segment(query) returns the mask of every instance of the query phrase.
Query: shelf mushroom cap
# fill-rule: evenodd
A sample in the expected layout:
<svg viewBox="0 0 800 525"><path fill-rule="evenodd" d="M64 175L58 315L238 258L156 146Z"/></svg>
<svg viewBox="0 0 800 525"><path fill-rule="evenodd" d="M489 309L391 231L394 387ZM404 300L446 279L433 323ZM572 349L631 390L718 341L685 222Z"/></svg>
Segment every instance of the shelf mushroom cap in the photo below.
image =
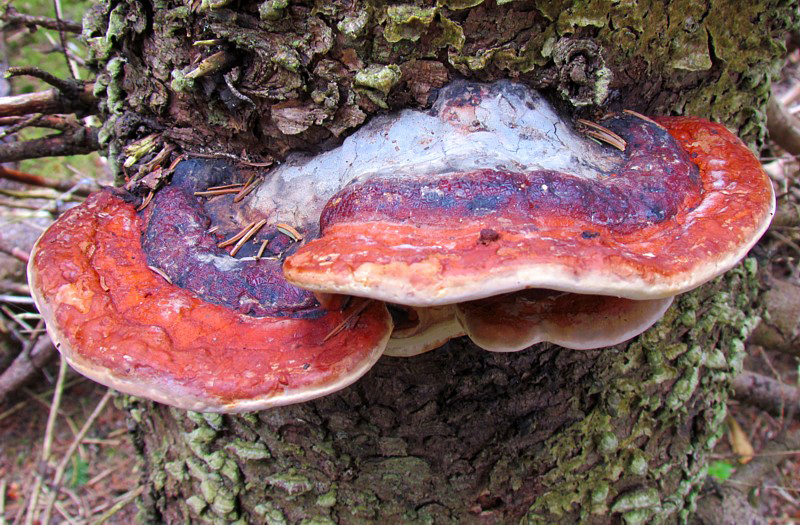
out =
<svg viewBox="0 0 800 525"><path fill-rule="evenodd" d="M664 117L653 120L625 114L602 122L626 141L624 152L596 143L576 132L570 120L559 117L543 98L517 84L461 84L444 90L434 109L423 117L407 112L351 136L348 141L370 143L376 134L395 146L399 155L411 158L405 164L388 162L386 170L355 178L328 200L321 214L320 235L286 260L283 270L289 282L314 291L362 296L405 305L426 306L453 304L533 287L638 300L663 299L692 289L733 267L767 229L775 205L771 183L755 155L723 126L695 117Z"/></svg>
<svg viewBox="0 0 800 525"><path fill-rule="evenodd" d="M397 312L399 319L395 320L393 332L385 350L384 355L392 357L412 357L435 349L443 345L450 340L465 335L465 331L456 315L456 305L451 305L428 307L410 307L399 305L389 305L389 312Z"/></svg>
<svg viewBox="0 0 800 525"><path fill-rule="evenodd" d="M567 348L582 350L594 349L616 345L639 335L660 320L673 301L672 297L662 299L634 300L607 296L578 294L538 289L532 289L459 304L455 306L457 318L472 341L486 350L498 352L514 352L542 342L548 342Z"/></svg>
<svg viewBox="0 0 800 525"><path fill-rule="evenodd" d="M90 196L84 203L64 214L42 235L33 250L28 270L32 293L55 345L77 371L109 387L181 408L208 412L242 412L305 401L345 387L363 375L380 358L392 330L391 319L383 304L375 301L354 301L347 310L321 311L307 318L244 315L228 307L203 300L191 292L170 283L148 266L147 257L142 248L143 221L125 196L109 189ZM337 334L337 328L348 323L352 328Z"/></svg>

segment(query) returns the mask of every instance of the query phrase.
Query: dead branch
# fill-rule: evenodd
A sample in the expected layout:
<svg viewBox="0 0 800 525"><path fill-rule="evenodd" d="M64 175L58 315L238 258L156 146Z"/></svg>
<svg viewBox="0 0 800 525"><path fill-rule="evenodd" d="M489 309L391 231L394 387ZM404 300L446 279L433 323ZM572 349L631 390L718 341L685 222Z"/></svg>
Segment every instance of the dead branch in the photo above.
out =
<svg viewBox="0 0 800 525"><path fill-rule="evenodd" d="M38 113L50 115L55 114L73 113L94 114L97 110L97 100L92 93L93 84L89 83L84 85L77 96L70 96L55 89L15 96L0 97L0 117L25 116Z"/></svg>
<svg viewBox="0 0 800 525"><path fill-rule="evenodd" d="M28 352L24 352L20 353L11 365L4 371L0 375L0 404L4 401L10 392L13 392L34 376L55 354L55 349L48 335L42 335Z"/></svg>
<svg viewBox="0 0 800 525"><path fill-rule="evenodd" d="M82 33L82 24L74 21L62 19L58 20L42 16L34 16L20 13L10 6L3 15L2 20L7 28L22 25L33 28L40 27L57 31L61 30L78 34Z"/></svg>
<svg viewBox="0 0 800 525"><path fill-rule="evenodd" d="M83 87L83 83L78 81L62 79L48 72L36 67L9 67L6 72L6 77L25 76L30 76L38 79L54 87L63 93L68 94L74 94L80 92Z"/></svg>
<svg viewBox="0 0 800 525"><path fill-rule="evenodd" d="M68 180L64 181L51 180L41 176L27 173L5 167L0 164L0 178L31 185L52 188L64 192L70 192L76 195L87 196L93 191L97 189L97 185L93 182L91 187L81 181Z"/></svg>
<svg viewBox="0 0 800 525"><path fill-rule="evenodd" d="M781 417L783 413L792 414L796 417L800 417L800 391L796 388L763 375L748 371L744 371L733 380L734 398L741 402L753 405L777 417Z"/></svg>
<svg viewBox="0 0 800 525"><path fill-rule="evenodd" d="M786 151L792 155L796 155L800 154L800 119L794 117L778 99L774 94L770 98L767 105L767 126L770 138Z"/></svg>
<svg viewBox="0 0 800 525"><path fill-rule="evenodd" d="M4 239L0 236L0 251L17 259L26 264L28 264L29 260L29 253L28 253L14 245L9 243Z"/></svg>
<svg viewBox="0 0 800 525"><path fill-rule="evenodd" d="M758 325L751 336L749 342L770 349L796 355L800 352L800 286L784 280L775 280L768 291L764 294L764 299L769 316Z"/></svg>
<svg viewBox="0 0 800 525"><path fill-rule="evenodd" d="M0 163L13 162L28 159L47 157L86 154L96 151L100 148L96 128L82 128L77 131L50 135L40 139L35 139L12 143L0 144Z"/></svg>
<svg viewBox="0 0 800 525"><path fill-rule="evenodd" d="M73 116L53 115L34 114L27 116L4 117L0 118L0 126L4 127L8 127L3 133L7 135L28 127L34 127L52 129L63 131L74 128L78 121Z"/></svg>

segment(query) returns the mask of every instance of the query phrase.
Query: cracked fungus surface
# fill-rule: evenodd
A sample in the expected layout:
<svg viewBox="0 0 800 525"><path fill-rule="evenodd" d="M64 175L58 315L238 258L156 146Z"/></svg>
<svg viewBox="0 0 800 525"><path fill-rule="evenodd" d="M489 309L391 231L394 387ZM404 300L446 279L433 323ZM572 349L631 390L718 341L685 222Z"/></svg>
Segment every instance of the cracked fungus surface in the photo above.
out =
<svg viewBox="0 0 800 525"><path fill-rule="evenodd" d="M346 386L368 370L381 354L392 327L382 304L372 303L357 317L358 329L346 332L347 344L342 345L342 335L326 338L353 310L327 311L317 319L287 319L245 316L222 306L206 302L192 293L169 283L149 268L141 245L142 221L131 204L108 190L94 195L82 205L67 212L36 244L29 275L39 308L48 320L48 329L58 348L76 369L95 380L134 395L139 395L175 406L197 410L243 411L306 400Z"/></svg>
<svg viewBox="0 0 800 525"><path fill-rule="evenodd" d="M311 166L330 166L326 180L337 180L341 189L325 200L320 219L320 236L289 257L283 267L289 282L317 291L361 295L413 306L450 304L533 287L641 299L663 298L687 291L732 267L765 230L774 202L770 184L754 155L723 126L693 117L646 119L627 114L601 122L628 142L624 152L594 142L575 132L569 119L560 118L544 99L520 85L503 82L489 85L459 83L443 91L431 113L403 112L394 119L380 119L348 139L341 148L312 160Z"/></svg>

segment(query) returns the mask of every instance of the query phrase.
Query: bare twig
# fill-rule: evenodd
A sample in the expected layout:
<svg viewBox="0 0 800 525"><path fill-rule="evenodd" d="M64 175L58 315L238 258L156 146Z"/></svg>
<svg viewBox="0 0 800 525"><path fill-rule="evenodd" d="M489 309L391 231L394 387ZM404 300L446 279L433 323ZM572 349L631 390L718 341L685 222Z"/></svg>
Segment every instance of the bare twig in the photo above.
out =
<svg viewBox="0 0 800 525"><path fill-rule="evenodd" d="M111 508L91 524L93 525L101 525L116 513L133 501L143 493L145 489L145 485L140 485L140 486L126 493L122 496L119 499Z"/></svg>
<svg viewBox="0 0 800 525"><path fill-rule="evenodd" d="M236 243L230 253L231 256L235 256L238 252L244 245L248 241L265 225L267 221L266 219L262 219L246 232L242 238Z"/></svg>
<svg viewBox="0 0 800 525"><path fill-rule="evenodd" d="M5 253L13 257L26 264L28 264L29 260L29 254L23 250L6 242L1 236L0 239L0 252Z"/></svg>
<svg viewBox="0 0 800 525"><path fill-rule="evenodd" d="M108 389L75 437L58 466L52 480L52 491L49 496L41 522L48 523L57 496L59 492L61 482L68 466L73 455L80 445L83 439L112 396L112 390Z"/></svg>
<svg viewBox="0 0 800 525"><path fill-rule="evenodd" d="M78 69L76 63L71 58L68 52L67 45L67 39L64 30L59 26L58 32L62 50L69 70L74 80L79 77ZM60 0L53 0L54 9L57 21L60 21L63 17L62 9Z"/></svg>
<svg viewBox="0 0 800 525"><path fill-rule="evenodd" d="M23 116L38 113L49 114L64 114L79 111L86 114L93 114L97 112L97 100L93 94L93 83L85 83L79 93L66 94L56 89L14 96L0 97L0 117Z"/></svg>
<svg viewBox="0 0 800 525"><path fill-rule="evenodd" d="M0 118L0 126L6 126L2 133L0 133L0 137L9 136L22 130L23 129L32 127L37 128L53 129L61 131L66 131L82 127L82 125L74 116L68 117L61 115L45 115L39 113L28 116L4 117Z"/></svg>
<svg viewBox="0 0 800 525"><path fill-rule="evenodd" d="M14 391L27 381L40 369L48 362L55 353L55 349L49 337L43 334L36 342L28 353L22 352L0 376L0 403L3 402L9 393Z"/></svg>
<svg viewBox="0 0 800 525"><path fill-rule="evenodd" d="M72 95L80 93L83 89L83 83L72 80L68 80L62 79L48 72L36 67L10 67L6 72L6 77L23 76L30 76L38 79L54 87L63 93Z"/></svg>
<svg viewBox="0 0 800 525"><path fill-rule="evenodd" d="M793 410L795 417L800 417L800 391L796 388L763 375L748 371L744 371L733 379L734 398L741 402L753 405L777 417L781 415L782 407L785 407L790 414Z"/></svg>
<svg viewBox="0 0 800 525"><path fill-rule="evenodd" d="M792 155L796 155L800 154L800 120L787 111L784 105L773 94L770 98L767 105L767 126L770 138L775 141L778 145Z"/></svg>
<svg viewBox="0 0 800 525"><path fill-rule="evenodd" d="M39 497L45 473L44 471L47 466L51 453L52 447L53 433L63 391L64 379L66 376L67 366L66 359L62 356L60 364L59 372L52 403L50 407L42 448L41 461L39 468L37 470L33 489L25 521L26 525L33 524L36 520L38 514L37 509ZM42 522L49 523L49 519Z"/></svg>
<svg viewBox="0 0 800 525"><path fill-rule="evenodd" d="M61 19L57 20L42 16L35 16L18 13L13 7L9 6L2 18L3 21L7 27L17 25L23 25L33 27L40 27L56 31L61 30L78 34L82 33L82 24L74 21Z"/></svg>
<svg viewBox="0 0 800 525"><path fill-rule="evenodd" d="M77 131L46 136L43 138L3 144L0 145L0 162L14 162L22 160L38 158L85 154L91 153L98 150L100 146L97 135L97 130L93 128L82 128Z"/></svg>
<svg viewBox="0 0 800 525"><path fill-rule="evenodd" d="M7 483L5 477L0 480L0 525L6 525L5 514L5 495L7 487Z"/></svg>
<svg viewBox="0 0 800 525"><path fill-rule="evenodd" d="M90 188L88 183L91 179L86 179L86 182L70 180L62 181L48 179L44 177L19 171L0 165L0 178L35 186L39 186L51 188L64 192L70 192L76 195L87 196L94 190L98 189L96 183L92 183Z"/></svg>
<svg viewBox="0 0 800 525"><path fill-rule="evenodd" d="M775 279L770 283L770 288L765 294L763 298L770 316L762 320L751 335L750 342L770 349L793 355L800 355L800 286L786 280Z"/></svg>

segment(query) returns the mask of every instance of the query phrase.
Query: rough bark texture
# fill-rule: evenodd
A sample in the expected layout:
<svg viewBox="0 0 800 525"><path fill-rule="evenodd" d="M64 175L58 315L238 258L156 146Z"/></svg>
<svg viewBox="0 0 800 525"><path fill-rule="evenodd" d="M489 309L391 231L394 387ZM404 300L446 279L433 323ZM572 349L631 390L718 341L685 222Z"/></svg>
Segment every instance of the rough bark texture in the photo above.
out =
<svg viewBox="0 0 800 525"><path fill-rule="evenodd" d="M634 109L646 114L691 114L723 121L750 142L762 138L770 80L784 47L785 32L796 22L796 7L792 2L776 0L745 2L677 0L672 2L595 0L583 2L448 0L401 3L364 0L231 2L158 0L154 2L107 0L86 16L84 34L102 71L94 91L105 99L106 123L100 139L108 143L112 156L123 155L123 146L154 131L164 131L164 138L189 151L209 151L247 156L251 161L279 158L292 148L309 148L335 140L381 109L428 104L435 89L458 75L480 80L511 77L546 91L586 113L601 107ZM197 79L198 65L217 64Z"/></svg>
<svg viewBox="0 0 800 525"><path fill-rule="evenodd" d="M385 358L354 387L314 402L237 417L186 413L124 397L120 401L130 412L151 488L141 507L145 522L280 523L586 523L686 521L705 473L706 456L721 432L730 377L740 369L745 338L759 317L756 261L749 260L722 278L680 298L661 323L631 343L600 351L578 352L544 345L514 354L490 354L461 341L413 359ZM579 2L447 0L400 4L366 0L230 2L108 0L87 16L84 32L102 72L94 88L103 99L106 123L101 134L124 179L123 160L134 155L144 163L157 151L125 146L154 132L182 151L231 155L251 161L279 159L292 148L326 147L384 108L428 104L436 88L458 75L485 81L508 76L542 89L579 115L626 107L650 114L694 114L722 120L752 144L764 137L764 108L786 30L795 25L797 7L792 2L596 1Z"/></svg>
<svg viewBox="0 0 800 525"><path fill-rule="evenodd" d="M545 345L515 354L491 354L460 340L414 359L386 358L350 389L314 402L237 417L191 413L126 399L153 488L146 503L146 521L180 523L188 519L222 523L343 523L526 523L625 522L672 521L687 518L705 474L706 455L723 430L728 380L741 366L746 332L757 322L752 301L758 287L755 260L749 260L721 280L681 297L662 322L631 344L595 351L573 351Z"/></svg>

